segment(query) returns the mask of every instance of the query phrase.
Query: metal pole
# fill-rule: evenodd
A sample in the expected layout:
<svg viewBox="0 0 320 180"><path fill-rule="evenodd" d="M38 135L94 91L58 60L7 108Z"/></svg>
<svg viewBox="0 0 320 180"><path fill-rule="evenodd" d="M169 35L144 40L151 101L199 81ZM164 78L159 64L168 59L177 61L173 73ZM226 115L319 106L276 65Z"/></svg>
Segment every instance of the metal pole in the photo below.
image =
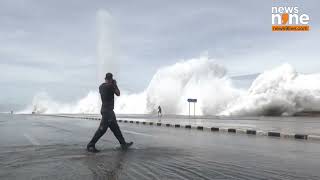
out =
<svg viewBox="0 0 320 180"><path fill-rule="evenodd" d="M195 117L195 107L196 103L194 103L194 119Z"/></svg>
<svg viewBox="0 0 320 180"><path fill-rule="evenodd" d="M189 104L189 119L190 117L190 102L188 102Z"/></svg>

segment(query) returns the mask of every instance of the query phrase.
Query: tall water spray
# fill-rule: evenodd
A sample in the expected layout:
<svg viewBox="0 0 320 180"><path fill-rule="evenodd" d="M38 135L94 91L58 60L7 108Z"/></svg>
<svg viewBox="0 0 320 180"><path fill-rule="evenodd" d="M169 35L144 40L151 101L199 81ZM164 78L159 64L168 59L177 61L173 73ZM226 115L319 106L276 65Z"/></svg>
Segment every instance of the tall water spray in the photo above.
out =
<svg viewBox="0 0 320 180"><path fill-rule="evenodd" d="M106 72L111 72L114 74L118 74L117 71L117 66L116 62L117 60L115 54L115 50L114 45L115 47L114 32L114 26L113 19L109 12L105 10L99 10L96 15L97 25L97 80L98 84L101 83Z"/></svg>

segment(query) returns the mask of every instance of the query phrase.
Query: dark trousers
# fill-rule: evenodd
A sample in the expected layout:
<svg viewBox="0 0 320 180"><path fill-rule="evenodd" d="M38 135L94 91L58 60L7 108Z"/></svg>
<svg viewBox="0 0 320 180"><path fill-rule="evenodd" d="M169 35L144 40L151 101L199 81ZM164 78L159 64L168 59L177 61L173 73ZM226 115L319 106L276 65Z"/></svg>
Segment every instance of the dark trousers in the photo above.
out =
<svg viewBox="0 0 320 180"><path fill-rule="evenodd" d="M102 115L102 120L101 120L99 128L98 128L93 137L89 143L90 146L94 146L99 139L104 135L108 128L109 126L115 137L116 137L120 144L125 144L125 141L122 134L120 129L116 120L116 117L113 110L109 110L111 111L105 111L101 113Z"/></svg>

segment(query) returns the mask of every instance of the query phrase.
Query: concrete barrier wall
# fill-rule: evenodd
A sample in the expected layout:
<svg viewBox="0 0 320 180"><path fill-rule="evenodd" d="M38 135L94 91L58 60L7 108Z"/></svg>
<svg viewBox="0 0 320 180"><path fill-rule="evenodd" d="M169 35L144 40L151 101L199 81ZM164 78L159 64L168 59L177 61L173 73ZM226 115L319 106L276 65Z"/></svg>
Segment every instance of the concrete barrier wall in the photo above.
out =
<svg viewBox="0 0 320 180"><path fill-rule="evenodd" d="M265 136L277 138L291 139L302 140L313 140L320 141L320 136L316 135L308 134L299 134L282 132L268 131L251 129L235 128L214 127L210 127L198 126L187 124L188 125L182 124L174 124L157 122L149 121L136 121L130 120L132 121L118 119L120 120L116 120L120 123L127 123L139 125L139 124L156 126L160 127L175 128L179 128L192 129L200 131L223 132L221 133L243 134L254 136ZM101 120L101 118L93 117L87 117L64 115L40 115L43 116L51 116L58 117L73 118L77 118L91 120Z"/></svg>

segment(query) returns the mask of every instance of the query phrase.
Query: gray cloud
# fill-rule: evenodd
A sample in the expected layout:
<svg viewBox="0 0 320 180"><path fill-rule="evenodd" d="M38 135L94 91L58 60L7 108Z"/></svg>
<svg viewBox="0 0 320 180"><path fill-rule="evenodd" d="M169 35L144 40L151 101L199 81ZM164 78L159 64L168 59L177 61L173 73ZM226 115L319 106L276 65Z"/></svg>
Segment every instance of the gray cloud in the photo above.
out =
<svg viewBox="0 0 320 180"><path fill-rule="evenodd" d="M317 45L319 41L319 18L318 8L320 4L317 0L303 1L293 0L287 3L300 6L306 13L310 14L312 31L305 33L271 33L271 5L281 5L281 2L259 0L229 1L208 0L202 1L181 0L173 1L165 0L159 1L151 0L126 1L128 2L97 0L90 1L80 0L57 1L45 0L1 0L0 5L0 75L1 91L7 96L0 99L1 103L28 103L34 94L45 89L52 96L65 101L74 100L85 95L89 89L96 89L97 30L96 19L96 13L101 9L109 12L114 20L116 59L121 67L120 82L122 88L134 92L141 91L146 87L152 76L160 66L168 65L174 63L178 60L196 57L205 52L229 69L230 74L235 75L260 72L268 68L287 62L297 67L299 71L308 73L317 71L319 65ZM138 82L131 77L139 78Z"/></svg>

